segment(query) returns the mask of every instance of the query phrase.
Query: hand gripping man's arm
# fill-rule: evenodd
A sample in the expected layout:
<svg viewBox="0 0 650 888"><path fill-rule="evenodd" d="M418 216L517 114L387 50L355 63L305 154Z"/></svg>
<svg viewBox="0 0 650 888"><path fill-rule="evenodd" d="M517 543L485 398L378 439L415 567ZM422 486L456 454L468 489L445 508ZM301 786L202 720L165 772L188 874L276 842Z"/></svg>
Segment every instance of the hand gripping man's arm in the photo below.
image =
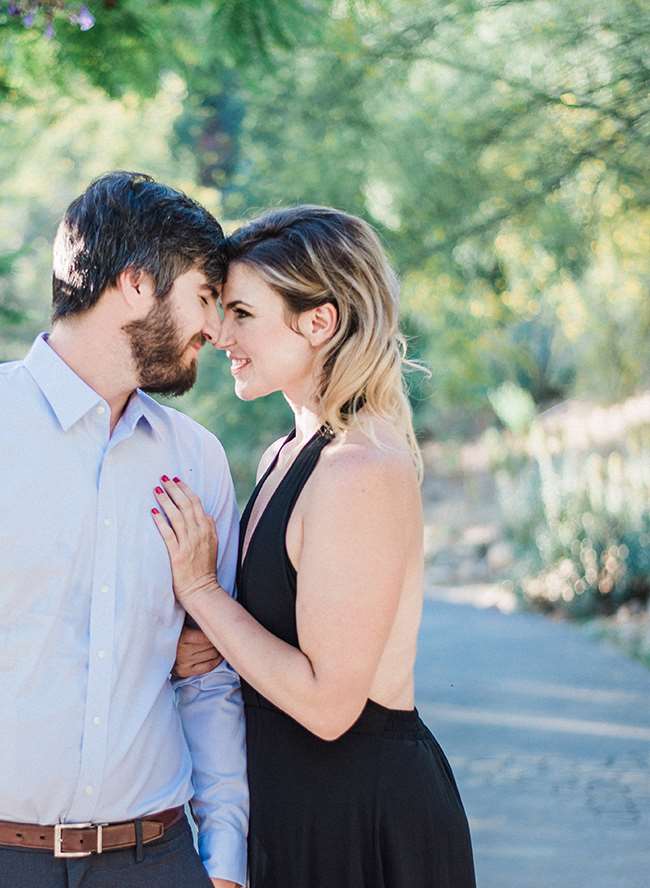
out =
<svg viewBox="0 0 650 888"><path fill-rule="evenodd" d="M242 699L238 676L225 660L207 674L174 681L178 706L193 765L192 775L194 790L191 806L199 827L199 853L209 875L213 878L229 880L242 885L246 882L246 841L248 825L248 789L246 772L245 729ZM214 438L214 444L205 455L210 464L209 476L214 477L217 487L214 503L204 504L215 520L219 541L217 572L221 585L234 595L239 532L239 520L232 481L223 448Z"/></svg>

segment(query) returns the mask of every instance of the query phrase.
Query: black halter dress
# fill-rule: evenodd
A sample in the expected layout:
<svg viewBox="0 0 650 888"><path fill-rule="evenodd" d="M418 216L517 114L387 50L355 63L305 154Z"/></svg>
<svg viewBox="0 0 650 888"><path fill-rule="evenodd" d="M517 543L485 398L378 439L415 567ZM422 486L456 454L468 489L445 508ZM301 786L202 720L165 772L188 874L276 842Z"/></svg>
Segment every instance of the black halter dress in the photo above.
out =
<svg viewBox="0 0 650 888"><path fill-rule="evenodd" d="M242 681L246 712L248 773L250 789L249 872L250 888L476 888L468 824L452 771L443 751L414 710L391 710L369 699L357 722L340 738L331 742L318 738ZM274 493L254 529L243 564L242 547L253 505L278 456L258 483L242 516L238 576L239 601L263 626L284 641L298 647L295 611L296 575L285 548L287 524L298 497L331 437L321 429L302 449Z"/></svg>

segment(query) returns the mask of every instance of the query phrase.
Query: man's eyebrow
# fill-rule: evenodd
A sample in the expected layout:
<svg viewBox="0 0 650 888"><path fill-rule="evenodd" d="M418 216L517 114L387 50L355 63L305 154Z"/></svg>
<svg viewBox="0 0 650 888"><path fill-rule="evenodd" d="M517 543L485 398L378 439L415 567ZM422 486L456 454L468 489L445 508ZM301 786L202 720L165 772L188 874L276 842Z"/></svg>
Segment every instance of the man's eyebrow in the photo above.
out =
<svg viewBox="0 0 650 888"><path fill-rule="evenodd" d="M199 290L206 290L216 299L218 298L219 292L217 288L207 283L203 283L199 285Z"/></svg>

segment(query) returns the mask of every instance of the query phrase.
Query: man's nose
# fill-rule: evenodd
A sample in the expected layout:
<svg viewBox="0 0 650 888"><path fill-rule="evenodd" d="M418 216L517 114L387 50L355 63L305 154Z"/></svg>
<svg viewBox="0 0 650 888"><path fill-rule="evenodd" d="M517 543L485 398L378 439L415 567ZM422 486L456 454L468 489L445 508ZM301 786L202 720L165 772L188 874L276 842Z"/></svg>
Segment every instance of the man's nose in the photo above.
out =
<svg viewBox="0 0 650 888"><path fill-rule="evenodd" d="M202 333L205 339L211 343L215 347L217 347L217 342L221 336L222 319L215 307L214 312L211 312L202 329Z"/></svg>

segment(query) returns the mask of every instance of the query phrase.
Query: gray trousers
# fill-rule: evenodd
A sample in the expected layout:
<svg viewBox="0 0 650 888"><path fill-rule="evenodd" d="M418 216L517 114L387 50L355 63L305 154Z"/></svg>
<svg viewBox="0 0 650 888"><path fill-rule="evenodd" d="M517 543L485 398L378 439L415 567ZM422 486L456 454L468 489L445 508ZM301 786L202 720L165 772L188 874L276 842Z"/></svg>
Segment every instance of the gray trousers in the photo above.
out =
<svg viewBox="0 0 650 888"><path fill-rule="evenodd" d="M142 847L142 860L137 861L135 848L109 852L84 858L70 859L56 859L51 852L0 846L0 888L211 888L211 882L194 847L191 829L185 818L168 830L162 838Z"/></svg>

